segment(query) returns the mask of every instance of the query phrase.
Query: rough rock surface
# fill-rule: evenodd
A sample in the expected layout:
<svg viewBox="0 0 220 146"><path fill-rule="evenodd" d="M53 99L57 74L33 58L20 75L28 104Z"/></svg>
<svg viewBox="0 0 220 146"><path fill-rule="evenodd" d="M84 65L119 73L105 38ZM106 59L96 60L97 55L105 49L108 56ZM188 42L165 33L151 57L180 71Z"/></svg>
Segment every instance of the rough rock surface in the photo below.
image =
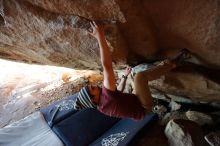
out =
<svg viewBox="0 0 220 146"><path fill-rule="evenodd" d="M206 146L207 144L204 139L203 136L202 129L195 123L191 121L183 120L179 120L175 119L177 120L171 120L167 125L165 129L165 135L167 136L170 146Z"/></svg>
<svg viewBox="0 0 220 146"><path fill-rule="evenodd" d="M84 1L84 5L81 0L75 1L55 1L51 2L45 1L20 1L12 0L6 1L2 0L2 15L6 22L5 26L1 26L0 31L0 53L2 58L14 59L24 61L30 63L50 64L76 68L90 68L94 69L99 66L98 47L97 42L84 31L89 28L88 18L93 19L111 21L113 20L124 21L123 16L118 9L117 5L112 1ZM115 35L114 27L110 31ZM99 7L99 9L93 8L95 7ZM117 44L115 44L117 49ZM95 2L95 5L92 4Z"/></svg>
<svg viewBox="0 0 220 146"><path fill-rule="evenodd" d="M213 124L213 120L211 116L208 115L200 112L194 111L187 111L186 113L186 117L190 120L195 122L201 126L212 124Z"/></svg>
<svg viewBox="0 0 220 146"><path fill-rule="evenodd" d="M188 48L196 57L193 62L200 65L190 65L191 71L184 74L182 70L178 73L174 73L168 74L164 82L159 85L154 87L163 92L184 96L201 101L220 101L220 88L219 84L220 80L218 76L220 68L220 48L220 34L218 33L220 29L220 0L209 1L205 0L198 1L194 0L184 0L180 1L170 0L166 1L160 0L156 1L148 0L78 0L71 1L67 0L57 0L53 1L41 0L0 0L0 58L9 59L33 63L62 66L73 68L100 69L99 53L97 41L84 31L90 28L88 20L96 20L102 23L106 24L105 30L107 39L111 49L114 62L117 69L121 63L128 63L132 65L142 62L150 62L172 56L181 48Z"/></svg>
<svg viewBox="0 0 220 146"><path fill-rule="evenodd" d="M212 75L213 72L203 69L202 70L200 66L194 65L186 65L186 66L174 69L173 71L169 73L165 76L162 76L160 79L150 82L150 86L158 91L165 93L182 97L186 97L191 99L195 102L201 102L199 101L208 102L219 102L220 100L220 88L219 81L215 79L218 78L218 74ZM172 96L169 97L172 98Z"/></svg>
<svg viewBox="0 0 220 146"><path fill-rule="evenodd" d="M188 120L188 119L185 114L185 112L173 111L175 112L170 112L165 115L160 122L161 125L166 125L172 120L177 119Z"/></svg>

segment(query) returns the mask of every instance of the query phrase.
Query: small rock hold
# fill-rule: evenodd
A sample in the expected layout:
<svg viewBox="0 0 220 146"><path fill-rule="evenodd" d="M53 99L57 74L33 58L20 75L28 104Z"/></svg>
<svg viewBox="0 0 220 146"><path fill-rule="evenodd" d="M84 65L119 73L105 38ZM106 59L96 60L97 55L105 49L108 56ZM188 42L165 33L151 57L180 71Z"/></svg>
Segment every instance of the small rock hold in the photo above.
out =
<svg viewBox="0 0 220 146"><path fill-rule="evenodd" d="M182 106L174 101L171 101L169 105L170 108L171 106L171 111L175 111L180 109L181 107Z"/></svg>
<svg viewBox="0 0 220 146"><path fill-rule="evenodd" d="M0 14L0 26L5 26L5 20L1 13Z"/></svg>
<svg viewBox="0 0 220 146"><path fill-rule="evenodd" d="M6 23L4 22L6 22L4 16L4 12L3 11L4 9L3 4L3 0L0 0L0 26L5 26Z"/></svg>

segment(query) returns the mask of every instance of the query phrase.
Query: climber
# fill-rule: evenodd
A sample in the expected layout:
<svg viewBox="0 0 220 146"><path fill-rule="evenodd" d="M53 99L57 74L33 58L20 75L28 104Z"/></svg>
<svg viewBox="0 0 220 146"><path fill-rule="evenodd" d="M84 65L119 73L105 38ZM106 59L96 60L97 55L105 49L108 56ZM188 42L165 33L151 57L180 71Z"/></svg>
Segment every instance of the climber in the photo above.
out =
<svg viewBox="0 0 220 146"><path fill-rule="evenodd" d="M112 65L112 60L111 53L106 41L104 32L102 26L98 25L94 22L90 22L91 27L93 31L87 31L90 35L97 39L100 49L101 63L103 68L103 72L104 78L102 87L91 85L83 87L80 91L76 100L74 104L74 108L78 110L85 108L96 108L102 113L109 116L121 118L131 118L136 120L140 120L144 118L145 114L146 114L152 111L153 102L151 94L148 86L148 82L156 79L165 74L177 66L177 63L183 59L187 55L188 51L183 49L178 55L171 59L164 61L162 65L154 67L144 71L137 73L134 78L134 83L136 94L123 93L122 91L117 90L115 78ZM123 88L128 75L130 73L131 69L128 68L125 75L124 75L120 85Z"/></svg>

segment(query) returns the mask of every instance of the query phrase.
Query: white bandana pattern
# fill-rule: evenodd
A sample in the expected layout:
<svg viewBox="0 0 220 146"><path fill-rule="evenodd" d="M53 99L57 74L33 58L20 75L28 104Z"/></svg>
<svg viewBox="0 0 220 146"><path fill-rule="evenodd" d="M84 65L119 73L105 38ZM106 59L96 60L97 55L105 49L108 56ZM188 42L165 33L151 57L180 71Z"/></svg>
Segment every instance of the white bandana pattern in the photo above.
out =
<svg viewBox="0 0 220 146"><path fill-rule="evenodd" d="M59 107L59 111L65 111L70 110L74 108L74 100L65 100L63 101L57 105L55 106L58 107Z"/></svg>
<svg viewBox="0 0 220 146"><path fill-rule="evenodd" d="M124 140L124 138L130 133L128 132L124 133L126 132L122 132L120 133L112 134L107 137L103 139L102 140L101 144L103 145L101 146L117 146L118 145L120 141Z"/></svg>

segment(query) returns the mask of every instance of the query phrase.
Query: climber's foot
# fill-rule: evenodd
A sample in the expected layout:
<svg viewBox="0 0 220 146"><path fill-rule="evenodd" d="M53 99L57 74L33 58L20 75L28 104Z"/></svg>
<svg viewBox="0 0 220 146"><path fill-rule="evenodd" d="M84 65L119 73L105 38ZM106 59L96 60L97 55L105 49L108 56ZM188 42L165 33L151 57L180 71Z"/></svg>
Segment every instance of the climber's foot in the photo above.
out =
<svg viewBox="0 0 220 146"><path fill-rule="evenodd" d="M181 50L175 57L170 60L172 62L177 66L181 64L182 60L183 62L184 60L189 58L190 57L190 53L189 50L188 50L184 48L185 49L181 49Z"/></svg>

